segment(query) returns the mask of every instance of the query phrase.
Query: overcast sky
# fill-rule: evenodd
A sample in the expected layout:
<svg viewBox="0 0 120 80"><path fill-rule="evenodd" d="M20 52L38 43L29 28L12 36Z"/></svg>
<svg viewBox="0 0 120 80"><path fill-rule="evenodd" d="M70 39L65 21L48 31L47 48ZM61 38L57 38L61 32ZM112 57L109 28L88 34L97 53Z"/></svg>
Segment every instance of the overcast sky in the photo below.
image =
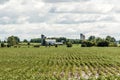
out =
<svg viewBox="0 0 120 80"><path fill-rule="evenodd" d="M79 34L82 33L86 35L87 37L91 35L99 36L100 37L104 37L108 35L114 36L115 38L120 39L120 0L0 0L0 37L2 40L7 38L9 36L14 35L19 37L22 39L28 39L36 37L36 38L41 36L41 34L44 34L49 37L60 37L62 36L70 38L75 38L73 39L79 38Z"/></svg>

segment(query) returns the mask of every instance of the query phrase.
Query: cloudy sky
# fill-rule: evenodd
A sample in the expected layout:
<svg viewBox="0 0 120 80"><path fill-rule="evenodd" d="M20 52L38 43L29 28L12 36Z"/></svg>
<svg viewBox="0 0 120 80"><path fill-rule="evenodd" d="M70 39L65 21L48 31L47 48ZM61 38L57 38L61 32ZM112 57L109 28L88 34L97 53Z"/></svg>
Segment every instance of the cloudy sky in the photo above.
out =
<svg viewBox="0 0 120 80"><path fill-rule="evenodd" d="M5 39L9 36L13 35L21 37L21 39L28 39L41 36L41 34L44 34L49 37L60 37L62 36L70 38L75 38L73 39L79 38L79 34L82 33L84 33L87 37L91 35L100 36L100 37L104 37L108 35L114 36L115 38L120 39L120 0L0 0L0 39Z"/></svg>

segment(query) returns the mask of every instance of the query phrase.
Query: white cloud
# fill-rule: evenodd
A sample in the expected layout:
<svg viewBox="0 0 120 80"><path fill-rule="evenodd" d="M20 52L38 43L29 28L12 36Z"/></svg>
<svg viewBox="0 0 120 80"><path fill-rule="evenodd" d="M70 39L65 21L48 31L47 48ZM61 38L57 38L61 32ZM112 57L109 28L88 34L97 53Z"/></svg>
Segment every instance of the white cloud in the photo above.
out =
<svg viewBox="0 0 120 80"><path fill-rule="evenodd" d="M120 14L120 5L119 7L120 1L118 0L8 0L10 1L4 0L0 0L0 35L2 35L1 39L5 39L7 37L11 35L15 35L21 37L21 39L25 39L24 38L28 39L36 37L40 37L41 34L44 34L48 36L54 36L56 37L63 36L71 38L79 38L79 34L82 33L84 33L87 37L91 35L93 35L103 37L110 35L114 36L118 39L120 39L119 35L120 17L119 12Z"/></svg>
<svg viewBox="0 0 120 80"><path fill-rule="evenodd" d="M62 3L54 4L53 8L54 6L53 10L54 8L53 12L58 13L92 13L90 14L99 13L103 14L101 13L106 13L112 10L113 6L112 4L102 4L104 3L100 4L102 3L97 3L97 4L94 2L90 2L92 1L84 3L76 2L78 3L74 2L70 2L69 4L67 3Z"/></svg>
<svg viewBox="0 0 120 80"><path fill-rule="evenodd" d="M43 0L45 2L50 3L54 3L67 2L86 2L91 0Z"/></svg>
<svg viewBox="0 0 120 80"><path fill-rule="evenodd" d="M24 24L22 23L28 23L27 19L29 19L29 16L19 16L17 22L17 23L22 24L20 23Z"/></svg>

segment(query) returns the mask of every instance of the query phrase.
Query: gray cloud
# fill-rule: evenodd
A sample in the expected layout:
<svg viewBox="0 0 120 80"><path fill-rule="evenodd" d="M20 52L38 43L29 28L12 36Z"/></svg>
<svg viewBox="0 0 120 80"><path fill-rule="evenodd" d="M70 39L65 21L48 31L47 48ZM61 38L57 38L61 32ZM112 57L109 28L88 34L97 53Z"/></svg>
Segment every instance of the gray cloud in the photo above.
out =
<svg viewBox="0 0 120 80"><path fill-rule="evenodd" d="M0 4L3 4L11 0L0 0Z"/></svg>
<svg viewBox="0 0 120 80"><path fill-rule="evenodd" d="M81 2L92 1L90 0L43 0L44 2L53 3L66 2Z"/></svg>
<svg viewBox="0 0 120 80"><path fill-rule="evenodd" d="M56 21L57 24L78 24L83 23L81 24L88 23L93 23L98 21L96 20L86 20L80 21L68 20L63 20L61 21Z"/></svg>
<svg viewBox="0 0 120 80"><path fill-rule="evenodd" d="M105 22L107 23L112 22L117 22L116 18L114 16L105 14L77 14L73 15L72 13L67 14L66 13L62 14L56 14L56 17L55 15L53 19L50 19L50 23L63 24L70 24L68 25L75 24L80 24L89 23L94 24L92 23L102 22L100 23Z"/></svg>

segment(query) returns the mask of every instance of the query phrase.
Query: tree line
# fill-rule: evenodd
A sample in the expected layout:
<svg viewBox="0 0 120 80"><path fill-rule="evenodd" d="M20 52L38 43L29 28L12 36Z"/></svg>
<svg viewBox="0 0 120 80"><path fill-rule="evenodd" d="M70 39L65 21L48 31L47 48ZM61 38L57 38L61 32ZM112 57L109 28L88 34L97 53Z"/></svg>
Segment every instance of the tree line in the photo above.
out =
<svg viewBox="0 0 120 80"><path fill-rule="evenodd" d="M57 42L62 42L67 45L70 46L72 46L72 44L81 44L82 47L90 47L95 46L102 47L106 47L110 46L113 47L117 46L116 39L115 38L110 36L106 36L106 38L97 37L93 36L90 36L89 38L85 40L75 39L68 39L65 37L58 37L60 38L53 37L48 39L56 39ZM6 43L8 44L5 46L9 46L7 47L17 45L20 43L27 43L29 46L31 42L32 43L41 43L41 38L34 38L29 41L26 39L25 39L22 41L20 41L20 38L16 36L9 36L6 41L1 41L1 47L5 45L3 44ZM120 41L119 42L120 44Z"/></svg>
<svg viewBox="0 0 120 80"><path fill-rule="evenodd" d="M115 38L110 36L106 36L106 38L102 38L93 36L90 36L87 40L81 41L81 46L84 47L90 47L94 46L103 47L117 47L116 39ZM120 42L119 41L119 43L120 43Z"/></svg>

